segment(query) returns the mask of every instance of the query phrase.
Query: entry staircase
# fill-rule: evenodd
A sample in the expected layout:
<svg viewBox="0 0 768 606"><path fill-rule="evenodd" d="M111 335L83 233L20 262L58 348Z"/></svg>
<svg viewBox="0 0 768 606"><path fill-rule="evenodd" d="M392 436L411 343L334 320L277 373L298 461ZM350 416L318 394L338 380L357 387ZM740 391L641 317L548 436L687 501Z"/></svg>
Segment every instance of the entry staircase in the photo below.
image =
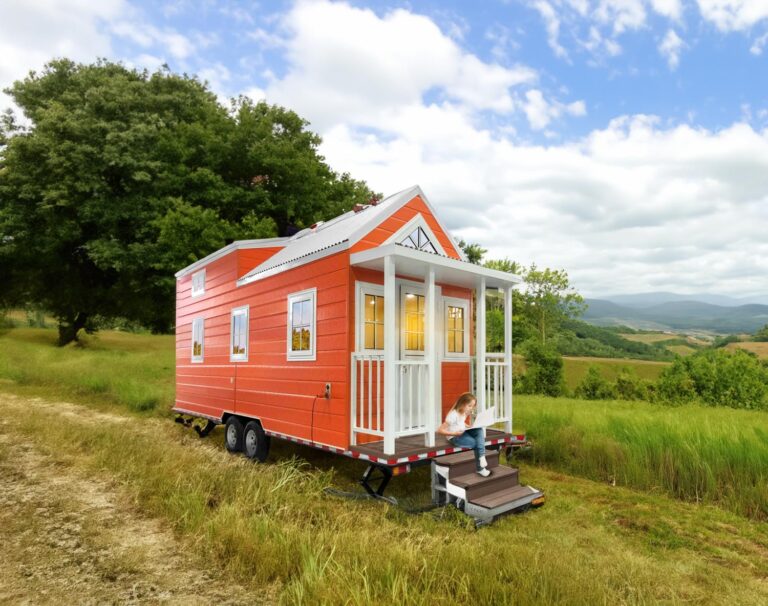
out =
<svg viewBox="0 0 768 606"><path fill-rule="evenodd" d="M437 505L453 504L465 513L475 519L477 525L487 524L502 515L542 504L545 498L542 492L532 487L518 484L518 469L499 465L499 452L488 450L485 455L491 475L486 478L477 474L474 453L469 451L438 457L432 461L432 490L433 502Z"/></svg>

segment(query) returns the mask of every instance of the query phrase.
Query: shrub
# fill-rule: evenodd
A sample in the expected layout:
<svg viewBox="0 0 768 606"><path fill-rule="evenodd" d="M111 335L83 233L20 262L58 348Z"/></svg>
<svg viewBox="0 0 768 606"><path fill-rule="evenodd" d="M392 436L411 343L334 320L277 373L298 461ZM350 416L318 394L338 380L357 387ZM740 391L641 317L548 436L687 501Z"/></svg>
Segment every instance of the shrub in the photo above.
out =
<svg viewBox="0 0 768 606"><path fill-rule="evenodd" d="M680 358L662 373L657 384L657 398L662 401L676 403L687 402L698 399L707 404L715 406L727 406L735 408L768 408L768 368L758 360L754 354L741 349L727 350L721 348L699 352L686 358Z"/></svg>
<svg viewBox="0 0 768 606"><path fill-rule="evenodd" d="M623 367L616 378L615 387L616 397L623 400L646 400L649 396L649 383L640 378L634 370L628 367Z"/></svg>
<svg viewBox="0 0 768 606"><path fill-rule="evenodd" d="M566 394L566 389L562 357L554 348L546 346L535 340L529 340L522 348L526 363L526 371L521 380L521 393L542 394L555 397Z"/></svg>
<svg viewBox="0 0 768 606"><path fill-rule="evenodd" d="M587 373L582 381L577 387L575 391L575 395L580 398L589 400L612 399L616 397L616 390L612 384L603 378L599 370L596 366L592 365L588 369Z"/></svg>
<svg viewBox="0 0 768 606"><path fill-rule="evenodd" d="M756 332L751 340L758 342L768 342L768 323L763 328Z"/></svg>

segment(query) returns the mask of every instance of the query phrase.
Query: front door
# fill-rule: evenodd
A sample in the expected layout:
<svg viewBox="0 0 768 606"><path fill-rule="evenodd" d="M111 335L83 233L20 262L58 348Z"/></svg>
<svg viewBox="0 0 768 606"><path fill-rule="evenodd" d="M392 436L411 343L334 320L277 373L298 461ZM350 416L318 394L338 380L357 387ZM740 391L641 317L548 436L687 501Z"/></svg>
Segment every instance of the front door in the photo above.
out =
<svg viewBox="0 0 768 606"><path fill-rule="evenodd" d="M398 403L396 418L399 431L422 431L427 419L425 407L427 401L428 373L425 356L425 322L426 298L423 286L402 282L400 286L399 333L399 344Z"/></svg>

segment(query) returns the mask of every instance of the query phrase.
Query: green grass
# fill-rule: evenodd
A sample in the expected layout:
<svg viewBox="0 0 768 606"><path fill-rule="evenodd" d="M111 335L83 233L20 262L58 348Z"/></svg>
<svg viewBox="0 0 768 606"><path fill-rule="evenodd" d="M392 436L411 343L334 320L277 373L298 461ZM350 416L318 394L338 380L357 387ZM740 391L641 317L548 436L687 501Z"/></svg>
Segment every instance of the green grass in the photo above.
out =
<svg viewBox="0 0 768 606"><path fill-rule="evenodd" d="M517 396L515 411L515 424L524 429L535 444L532 454L533 460L570 473L645 490L661 490L674 497L697 502L714 503L732 511L760 520L768 519L768 413L691 405L673 408L640 402L557 399L529 396Z"/></svg>
<svg viewBox="0 0 768 606"><path fill-rule="evenodd" d="M174 390L173 381L175 362L174 337L144 335L107 331L84 337L81 345L72 344L62 348L55 346L57 335L54 329L9 329L0 333L0 380L9 381L20 387L29 386L46 393L73 398L89 398L98 397L99 401L123 405L134 411L166 411L172 406Z"/></svg>
<svg viewBox="0 0 768 606"><path fill-rule="evenodd" d="M615 380L623 368L629 368L635 371L638 377L651 381L655 381L664 369L669 366L669 362L663 362L606 358L576 357L564 357L564 372L567 387L572 391L584 379L590 366L597 366L604 378L611 381Z"/></svg>
<svg viewBox="0 0 768 606"><path fill-rule="evenodd" d="M62 465L112 478L140 512L167 520L185 544L210 566L213 573L251 587L257 597L264 590L284 604L581 604L718 603L761 604L766 598L768 534L765 527L717 508L681 503L651 491L638 492L556 473L522 463L522 479L548 492L547 505L524 515L508 517L476 533L465 516L451 508L413 516L383 503L344 500L324 493L325 486L351 490L363 464L314 450L277 441L267 464L257 465L223 451L221 430L205 440L164 420L147 419L126 437L126 423L101 421L86 423L68 414L51 423L52 413L42 405L6 426ZM429 500L428 470L422 469L392 481L392 494L411 503Z"/></svg>

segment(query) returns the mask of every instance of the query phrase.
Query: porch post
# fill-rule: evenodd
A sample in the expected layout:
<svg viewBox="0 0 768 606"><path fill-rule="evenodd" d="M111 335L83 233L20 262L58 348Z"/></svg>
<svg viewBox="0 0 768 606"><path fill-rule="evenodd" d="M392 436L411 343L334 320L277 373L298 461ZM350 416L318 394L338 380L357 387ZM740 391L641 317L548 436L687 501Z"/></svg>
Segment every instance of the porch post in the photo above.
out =
<svg viewBox="0 0 768 606"><path fill-rule="evenodd" d="M397 370L394 365L397 353L396 314L395 260L392 256L388 255L384 257L384 395L384 453L388 455L395 454L395 421L397 382Z"/></svg>
<svg viewBox="0 0 768 606"><path fill-rule="evenodd" d="M486 343L486 284L485 277L480 277L477 290L476 331L476 387L477 391L476 395L478 412L485 410L487 405L486 398L486 352L487 348Z"/></svg>
<svg viewBox="0 0 768 606"><path fill-rule="evenodd" d="M504 308L505 344L504 389L504 416L508 419L505 423L505 433L512 433L513 392L512 386L513 368L513 333L512 329L513 309L513 286L509 285L504 292L505 297Z"/></svg>
<svg viewBox="0 0 768 606"><path fill-rule="evenodd" d="M425 357L427 361L427 371L426 402L420 405L426 405L426 420L427 428L425 445L431 447L435 445L435 430L437 425L436 414L436 402L438 370L438 363L436 341L437 309L434 267L430 265L427 272L426 281L425 338Z"/></svg>

